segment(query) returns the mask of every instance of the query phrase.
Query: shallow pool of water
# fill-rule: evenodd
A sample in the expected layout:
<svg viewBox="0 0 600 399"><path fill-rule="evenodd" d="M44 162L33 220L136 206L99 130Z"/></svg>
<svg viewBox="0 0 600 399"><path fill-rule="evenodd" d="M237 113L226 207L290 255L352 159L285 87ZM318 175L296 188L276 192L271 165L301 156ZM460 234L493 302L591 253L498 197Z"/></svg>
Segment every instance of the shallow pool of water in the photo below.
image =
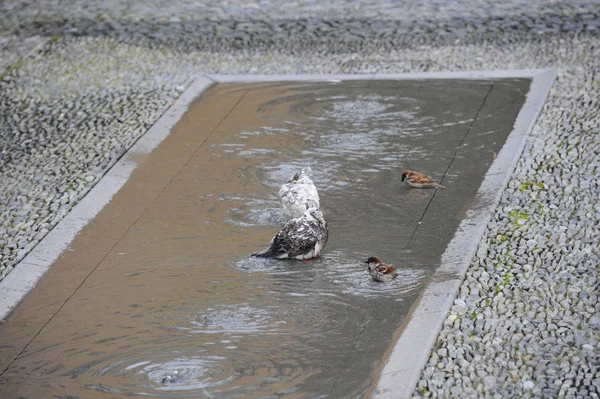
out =
<svg viewBox="0 0 600 399"><path fill-rule="evenodd" d="M220 85L208 91L192 108L173 134L191 135L207 121L192 115L207 104L235 95L241 97L174 178L3 375L0 387L9 397L60 397L81 398L139 396L178 398L276 398L360 397L368 393L393 341L393 337L438 261L489 166L516 118L527 80L502 81L446 81L311 83ZM309 263L252 258L247 255L265 247L284 221L277 195L278 187L301 168L311 166L331 236L321 258ZM449 186L444 191L410 190L399 181L402 170L410 168L425 172ZM364 259L375 254L398 268L399 277L389 284L374 283L365 271ZM133 177L129 184L144 184ZM427 220L426 211L438 216ZM484 105L493 100L488 112Z"/></svg>

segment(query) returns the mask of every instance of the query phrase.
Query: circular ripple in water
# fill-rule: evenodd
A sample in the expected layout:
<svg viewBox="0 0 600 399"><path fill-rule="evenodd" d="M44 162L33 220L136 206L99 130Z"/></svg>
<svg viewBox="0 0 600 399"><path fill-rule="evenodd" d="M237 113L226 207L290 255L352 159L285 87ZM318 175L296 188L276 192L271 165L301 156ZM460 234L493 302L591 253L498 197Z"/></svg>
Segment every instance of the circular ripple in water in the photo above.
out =
<svg viewBox="0 0 600 399"><path fill-rule="evenodd" d="M307 264L296 261L255 258L246 258L237 262L236 267L253 272L263 272L275 277L274 286L281 292L289 296L317 298L315 297L329 297L332 305L340 304L344 306L351 303L352 299L342 294L348 294L352 296L360 296L368 298L381 297L394 300L402 300L403 295L418 288L426 278L428 274L427 270L397 267L398 277L390 283L380 283L373 281L367 271L364 262L368 255L349 254L341 251L324 252L319 260L315 260Z"/></svg>
<svg viewBox="0 0 600 399"><path fill-rule="evenodd" d="M192 333L212 334L217 333L233 334L265 332L276 332L281 325L286 324L286 320L277 320L276 316L278 311L276 306L267 306L261 307L244 304L238 305L226 305L218 307L214 307L203 310L201 315L193 318L189 321L189 326L183 327L174 327L175 329Z"/></svg>
<svg viewBox="0 0 600 399"><path fill-rule="evenodd" d="M267 258L253 257L245 257L236 261L234 267L241 270L249 272L259 272L268 274L281 276L288 275L300 282L309 277L311 268L298 261L292 260L280 260Z"/></svg>
<svg viewBox="0 0 600 399"><path fill-rule="evenodd" d="M81 367L80 375L70 374L71 378L75 379L85 373L102 378L100 384L86 384L88 388L106 393L127 396L151 396L175 398L220 397L244 397L250 392L276 393L280 390L291 391L303 380L309 377L315 371L315 365L307 363L298 351L307 349L296 341L274 342L270 339L258 337L242 342L223 340L212 345L203 345L207 349L191 350L191 348L202 346L203 341L197 340L195 345L189 340L182 346L182 342L162 340L150 346L136 348L135 354L121 354L113 357L95 361L93 367Z"/></svg>
<svg viewBox="0 0 600 399"><path fill-rule="evenodd" d="M431 133L429 116L416 117L416 112L420 109L419 101L411 98L373 95L324 96L304 92L300 95L292 95L267 102L258 109L263 116L277 112L277 108L284 106L291 117L302 120L301 124L290 130L294 134L302 137L306 147L300 153L300 157L305 163L307 158L311 159L315 173L323 170L324 182L313 179L317 183L325 183L326 188L336 182L345 180L331 178L346 171L355 171L391 169L407 163L419 161L429 154L414 142L410 144L403 141L401 137L411 137ZM287 176L278 176L277 183L281 184L282 178Z"/></svg>
<svg viewBox="0 0 600 399"><path fill-rule="evenodd" d="M318 186L319 192L328 190L334 186L338 185L338 179L335 178L340 165L336 160L316 158L314 153L307 153L300 157L282 162L269 162L259 166L256 171L256 176L264 185L274 188L278 191L282 184L286 183L294 174L298 173L303 169L310 167L311 171L309 175L313 182Z"/></svg>
<svg viewBox="0 0 600 399"><path fill-rule="evenodd" d="M403 299L405 294L418 288L428 276L427 271L422 269L412 269L397 267L398 277L389 283L381 283L373 281L367 271L364 261L367 257L366 255L356 256L350 256L346 253L339 251L335 251L324 254L322 260L322 266L319 270L320 278L326 281L326 286L333 292L342 292L347 294L371 298L380 297L384 297L398 301Z"/></svg>
<svg viewBox="0 0 600 399"><path fill-rule="evenodd" d="M268 200L250 199L236 207L233 207L228 210L228 216L223 220L227 223L235 225L247 227L254 226L263 226L270 227L282 225L286 220L283 213L280 202L275 200ZM222 200L226 200L224 197Z"/></svg>
<svg viewBox="0 0 600 399"><path fill-rule="evenodd" d="M113 373L116 377L131 377L139 382L139 387L150 390L165 391L203 391L207 388L212 388L228 384L234 379L235 375L231 370L223 369L221 365L225 358L218 356L192 356L188 357L184 356L171 358L161 363L159 356L153 360L144 360L127 365L130 359L118 361L99 371L97 375L101 376ZM104 390L99 386L98 389Z"/></svg>
<svg viewBox="0 0 600 399"><path fill-rule="evenodd" d="M324 253L321 258L306 264L296 261L277 260L256 258L248 258L238 261L236 267L253 272L262 272L269 276L271 288L281 296L277 301L286 307L294 309L292 314L278 314L285 309L273 308L268 311L278 312L274 320L285 320L277 327L283 329L292 328L296 325L301 325L306 328L325 329L352 329L354 324L353 320L359 320L361 315L361 306L368 306L369 301L357 301L357 297L368 298L381 298L391 301L403 301L407 294L417 289L428 276L427 270L397 267L398 277L390 283L380 283L373 281L367 271L364 262L368 255L360 254L349 254L342 251L333 251Z"/></svg>
<svg viewBox="0 0 600 399"><path fill-rule="evenodd" d="M322 86L318 88L305 89L297 93L291 94L263 103L257 110L258 115L267 120L276 119L276 115L281 114L282 110L292 117L301 121L300 125L310 123L316 126L322 125L332 129L331 120L335 121L337 126L352 130L372 128L374 124L385 125L395 129L392 134L404 136L425 136L440 128L471 123L471 118L465 117L456 122L456 116L465 116L461 114L440 112L434 115L428 115L423 110L425 105L429 106L431 102L438 103L438 107L445 108L446 101L435 98L408 97L403 95L382 95L377 92L356 94L346 92L342 95L332 87Z"/></svg>
<svg viewBox="0 0 600 399"><path fill-rule="evenodd" d="M279 108L285 107L288 116L304 121L313 121L313 126L324 124L331 130L330 120L334 120L339 124L358 127L376 122L380 124L392 120L398 127L401 122L406 125L410 122L415 122L415 113L420 107L419 100L407 97L383 96L376 94L362 94L328 95L327 89L314 92L305 92L282 97L263 103L257 110L259 115L266 119L272 119L273 115L278 113Z"/></svg>

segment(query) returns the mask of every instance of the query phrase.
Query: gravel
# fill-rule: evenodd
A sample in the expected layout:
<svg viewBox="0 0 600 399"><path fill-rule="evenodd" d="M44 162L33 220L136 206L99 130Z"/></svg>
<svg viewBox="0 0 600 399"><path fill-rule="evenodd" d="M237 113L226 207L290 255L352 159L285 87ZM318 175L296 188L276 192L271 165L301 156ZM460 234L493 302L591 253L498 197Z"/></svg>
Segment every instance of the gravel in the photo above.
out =
<svg viewBox="0 0 600 399"><path fill-rule="evenodd" d="M596 73L600 62L597 56L598 38L580 38L512 45L493 55L488 54L493 48L470 48L471 55L485 63L480 67L498 68L500 60L513 67L557 66L559 75L525 150L481 243L435 345L414 397L507 398L598 398L600 386L594 384L600 377L600 358L598 350L600 342L599 318L600 226L600 115L600 81Z"/></svg>
<svg viewBox="0 0 600 399"><path fill-rule="evenodd" d="M24 38L16 36L0 36L0 71L1 71L18 62L23 57L27 56L32 51L44 43L46 39L39 36L33 36Z"/></svg>
<svg viewBox="0 0 600 399"><path fill-rule="evenodd" d="M600 394L599 242L600 238L600 78L600 12L597 1L560 2L494 1L361 2L273 1L245 2L171 1L132 2L36 1L17 0L0 4L0 264L0 279L4 277L157 119L199 73L354 73L510 69L558 67L558 78L477 252L424 370L413 397L450 398L490 397L495 398L597 398Z"/></svg>

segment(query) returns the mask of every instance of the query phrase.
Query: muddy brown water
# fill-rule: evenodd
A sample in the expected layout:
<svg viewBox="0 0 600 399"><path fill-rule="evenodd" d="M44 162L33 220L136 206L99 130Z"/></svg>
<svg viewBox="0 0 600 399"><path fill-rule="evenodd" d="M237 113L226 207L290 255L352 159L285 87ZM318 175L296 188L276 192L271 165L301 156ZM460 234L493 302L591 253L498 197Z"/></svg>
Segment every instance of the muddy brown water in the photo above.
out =
<svg viewBox="0 0 600 399"><path fill-rule="evenodd" d="M113 398L135 396L178 398L275 398L361 397L371 389L397 331L472 201L486 171L508 135L529 86L529 80L475 81L439 81L230 84L213 87L190 109L161 149L170 152L165 162L153 161L154 153L145 160L127 184L141 190L185 152L186 145L194 146L175 174L125 229L122 236L94 264L87 250L96 246L82 231L72 246L77 267L89 267L91 273L61 302L0 379L1 397ZM256 259L247 255L265 247L284 221L277 196L278 187L302 167L311 166L331 235L322 257L310 263ZM420 169L448 186L444 191L408 190L399 180L404 168ZM399 277L388 285L371 281L362 262L374 254L398 267ZM46 306L44 296L33 292L7 323L25 320L26 307ZM42 290L78 274L61 271L60 260L42 280ZM89 228L114 222L114 215L100 214ZM218 118L205 114L209 103ZM194 136L211 124L204 138ZM128 196L134 210L136 189ZM174 140L189 140L175 149Z"/></svg>

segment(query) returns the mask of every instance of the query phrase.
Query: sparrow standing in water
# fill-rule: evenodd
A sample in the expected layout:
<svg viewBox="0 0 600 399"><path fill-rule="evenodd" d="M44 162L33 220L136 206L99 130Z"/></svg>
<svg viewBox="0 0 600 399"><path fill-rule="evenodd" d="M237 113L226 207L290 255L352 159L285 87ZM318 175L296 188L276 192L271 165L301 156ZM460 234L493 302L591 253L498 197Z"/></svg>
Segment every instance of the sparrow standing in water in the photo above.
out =
<svg viewBox="0 0 600 399"><path fill-rule="evenodd" d="M367 265L369 273L374 280L380 282L389 282L397 277L397 273L394 268L394 267L383 263L377 256L373 256L368 258L365 262Z"/></svg>
<svg viewBox="0 0 600 399"><path fill-rule="evenodd" d="M406 181L407 186L414 188L446 188L437 183L429 177L421 173L413 171L407 170L402 174L401 181Z"/></svg>

